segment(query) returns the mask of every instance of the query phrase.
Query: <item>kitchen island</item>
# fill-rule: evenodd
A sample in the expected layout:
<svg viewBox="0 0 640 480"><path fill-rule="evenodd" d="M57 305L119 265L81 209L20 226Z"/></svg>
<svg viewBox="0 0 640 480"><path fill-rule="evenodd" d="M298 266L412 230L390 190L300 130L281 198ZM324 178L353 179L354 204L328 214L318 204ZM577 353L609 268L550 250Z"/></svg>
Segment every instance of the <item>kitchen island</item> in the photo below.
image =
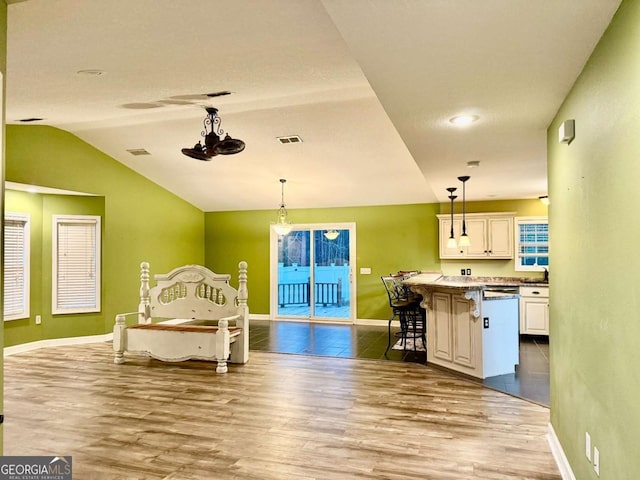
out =
<svg viewBox="0 0 640 480"><path fill-rule="evenodd" d="M519 287L523 282L519 279L511 279L488 277L450 277L435 273L423 273L411 277L403 281L412 291L422 296L421 306L427 310L427 361L480 379L503 374L514 373L515 367L519 362Z"/></svg>

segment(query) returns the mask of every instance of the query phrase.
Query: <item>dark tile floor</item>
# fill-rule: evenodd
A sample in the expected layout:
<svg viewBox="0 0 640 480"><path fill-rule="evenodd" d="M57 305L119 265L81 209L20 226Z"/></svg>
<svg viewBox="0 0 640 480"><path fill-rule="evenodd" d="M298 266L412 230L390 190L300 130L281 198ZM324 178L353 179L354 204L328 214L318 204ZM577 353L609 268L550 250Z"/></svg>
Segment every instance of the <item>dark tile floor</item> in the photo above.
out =
<svg viewBox="0 0 640 480"><path fill-rule="evenodd" d="M386 359L394 361L408 361L425 363L425 353L390 349L385 357L388 340L388 331L386 326L346 325L300 322L253 320L250 325L250 350L298 354L375 359ZM549 350L548 340L543 337L528 338L523 336L520 342L520 364L515 374L502 375L485 379L484 385L545 405L549 405Z"/></svg>
<svg viewBox="0 0 640 480"><path fill-rule="evenodd" d="M520 363L516 369L516 373L491 377L484 380L485 385L522 397L547 406L549 405L549 337L527 336L522 335L520 341Z"/></svg>

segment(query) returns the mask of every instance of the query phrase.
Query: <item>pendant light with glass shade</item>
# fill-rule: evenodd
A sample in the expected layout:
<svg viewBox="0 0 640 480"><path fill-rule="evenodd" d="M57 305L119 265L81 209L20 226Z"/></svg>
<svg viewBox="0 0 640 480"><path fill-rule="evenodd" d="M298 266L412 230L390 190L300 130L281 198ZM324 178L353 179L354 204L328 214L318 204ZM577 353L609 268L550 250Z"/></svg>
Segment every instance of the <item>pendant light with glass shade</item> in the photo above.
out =
<svg viewBox="0 0 640 480"><path fill-rule="evenodd" d="M280 207L277 213L277 220L274 225L274 229L278 235L286 235L291 232L292 228L291 224L287 223L287 216L288 214L285 206L284 197L284 184L286 183L286 179L281 178L280 180L281 186L281 202Z"/></svg>
<svg viewBox="0 0 640 480"><path fill-rule="evenodd" d="M454 200L458 197L452 194L458 189L455 187L448 187L447 190L449 194L448 198L451 200L450 215L451 213L450 236L447 242L447 248L454 249L458 246L454 236Z"/></svg>
<svg viewBox="0 0 640 480"><path fill-rule="evenodd" d="M465 187L466 181L470 180L470 176L461 176L457 179L462 182L462 188L463 192L462 201L462 232L459 240L458 245L462 247L467 247L471 245L470 239L466 232L466 194Z"/></svg>
<svg viewBox="0 0 640 480"><path fill-rule="evenodd" d="M334 229L330 229L332 230L327 230L324 234L325 238L326 238L329 240L334 240L338 238L340 232Z"/></svg>

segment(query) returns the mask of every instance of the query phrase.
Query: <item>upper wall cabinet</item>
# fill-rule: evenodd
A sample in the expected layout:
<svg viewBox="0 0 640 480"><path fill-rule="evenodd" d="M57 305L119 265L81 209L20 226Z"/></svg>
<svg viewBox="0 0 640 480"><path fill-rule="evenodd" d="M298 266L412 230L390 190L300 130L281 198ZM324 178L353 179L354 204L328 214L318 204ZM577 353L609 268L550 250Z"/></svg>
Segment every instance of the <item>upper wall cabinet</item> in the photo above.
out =
<svg viewBox="0 0 640 480"><path fill-rule="evenodd" d="M451 216L443 214L437 216L439 220L439 250L441 259L512 259L514 255L513 238L514 240L513 225L515 213L511 212L503 213L474 213L466 215L466 229L471 245L466 247L447 248L451 227ZM458 242L462 229L462 215L456 214L453 221L454 237Z"/></svg>

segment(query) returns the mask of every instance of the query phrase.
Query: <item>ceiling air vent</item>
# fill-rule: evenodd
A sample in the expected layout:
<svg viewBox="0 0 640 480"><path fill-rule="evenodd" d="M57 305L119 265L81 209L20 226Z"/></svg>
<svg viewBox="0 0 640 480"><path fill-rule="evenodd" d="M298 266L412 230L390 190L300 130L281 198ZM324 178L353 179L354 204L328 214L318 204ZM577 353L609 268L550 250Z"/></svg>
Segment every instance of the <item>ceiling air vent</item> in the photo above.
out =
<svg viewBox="0 0 640 480"><path fill-rule="evenodd" d="M140 149L127 149L126 151L135 156L147 155L151 155L150 154L147 150L143 148L138 148Z"/></svg>
<svg viewBox="0 0 640 480"><path fill-rule="evenodd" d="M297 135L293 135L289 136L277 137L278 140L283 144L297 143L301 143L302 141L301 137Z"/></svg>
<svg viewBox="0 0 640 480"><path fill-rule="evenodd" d="M206 96L211 98L229 95L232 93L229 91L218 91L220 92L207 93Z"/></svg>

